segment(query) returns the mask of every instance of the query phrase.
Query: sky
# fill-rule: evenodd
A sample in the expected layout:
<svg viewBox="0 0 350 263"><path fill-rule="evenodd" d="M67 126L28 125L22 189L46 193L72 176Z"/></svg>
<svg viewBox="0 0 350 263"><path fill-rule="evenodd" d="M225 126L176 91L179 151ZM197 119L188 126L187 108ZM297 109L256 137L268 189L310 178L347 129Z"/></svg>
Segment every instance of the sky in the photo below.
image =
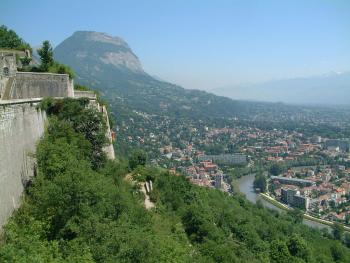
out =
<svg viewBox="0 0 350 263"><path fill-rule="evenodd" d="M0 23L16 31L22 38L33 46L37 46L44 40L48 39L55 46L78 30L90 30L102 32L123 38L130 46L141 61L146 72L150 74L187 88L210 90L223 86L234 85L242 83L255 83L269 80L320 75L326 73L350 70L350 0L211 0L151 0L143 1L128 0L122 1L62 0L58 1L28 0L1 0Z"/></svg>

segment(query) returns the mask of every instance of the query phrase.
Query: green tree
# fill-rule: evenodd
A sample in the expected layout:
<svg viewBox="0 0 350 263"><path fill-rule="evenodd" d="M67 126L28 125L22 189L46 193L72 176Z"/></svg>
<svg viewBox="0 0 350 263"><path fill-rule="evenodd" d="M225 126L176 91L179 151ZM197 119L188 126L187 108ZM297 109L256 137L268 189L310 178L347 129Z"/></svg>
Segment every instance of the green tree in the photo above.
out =
<svg viewBox="0 0 350 263"><path fill-rule="evenodd" d="M23 50L27 49L31 50L30 45L25 42L17 35L15 31L8 29L5 25L1 25L3 26L0 26L0 48L12 49Z"/></svg>
<svg viewBox="0 0 350 263"><path fill-rule="evenodd" d="M265 176L262 174L258 175L257 175L254 180L254 188L259 188L261 192L266 192L267 188L267 181L266 176Z"/></svg>
<svg viewBox="0 0 350 263"><path fill-rule="evenodd" d="M290 215L294 222L299 224L303 222L303 218L304 214L303 211L297 208L295 208L287 211L288 215Z"/></svg>
<svg viewBox="0 0 350 263"><path fill-rule="evenodd" d="M52 66L54 62L53 55L53 49L49 41L48 40L44 40L42 44L42 47L39 49L37 51L40 57L41 61L40 69L45 72L47 72L50 66Z"/></svg>
<svg viewBox="0 0 350 263"><path fill-rule="evenodd" d="M338 240L342 240L343 235L344 231L344 227L339 223L337 223L337 222L333 224L332 229L334 239Z"/></svg>
<svg viewBox="0 0 350 263"><path fill-rule="evenodd" d="M46 111L49 116L54 116L60 120L67 122L77 133L84 136L91 145L91 150L88 156L92 164L94 169L100 168L107 158L102 148L107 144L106 133L106 124L103 115L95 109L88 106L89 100L84 98L80 99L74 99L68 98L55 100L51 98L45 98L40 105L41 108Z"/></svg>
<svg viewBox="0 0 350 263"><path fill-rule="evenodd" d="M68 74L71 80L72 79L75 77L75 73L74 72L69 66L62 64L61 64L56 61L55 60L47 70L48 72L53 73L64 74Z"/></svg>
<svg viewBox="0 0 350 263"><path fill-rule="evenodd" d="M330 248L332 257L335 262L345 262L345 257L344 248L338 243L334 243Z"/></svg>
<svg viewBox="0 0 350 263"><path fill-rule="evenodd" d="M270 246L270 258L271 258L273 262L280 263L290 262L290 254L287 246L285 242L276 240L272 242Z"/></svg>
<svg viewBox="0 0 350 263"><path fill-rule="evenodd" d="M350 214L348 214L350 213L346 214L345 218L345 222L346 224L350 224ZM348 196L347 199L350 199L350 196Z"/></svg>
<svg viewBox="0 0 350 263"><path fill-rule="evenodd" d="M196 242L203 242L205 238L213 232L213 227L210 223L209 215L206 214L202 212L200 208L196 206L195 206L188 208L183 217L183 222L185 229L186 233L189 235L190 239Z"/></svg>
<svg viewBox="0 0 350 263"><path fill-rule="evenodd" d="M272 165L271 166L269 170L269 171L272 175L277 176L281 174L283 172L284 168L281 164L278 164L276 163Z"/></svg>
<svg viewBox="0 0 350 263"><path fill-rule="evenodd" d="M350 233L346 232L344 236L344 243L349 249L350 247Z"/></svg>
<svg viewBox="0 0 350 263"><path fill-rule="evenodd" d="M139 149L140 150L134 150L129 157L129 166L131 170L133 170L138 166L145 166L147 161L147 155L144 151Z"/></svg>
<svg viewBox="0 0 350 263"><path fill-rule="evenodd" d="M288 249L291 255L297 257L298 257L306 261L307 262L309 262L310 258L310 250L306 242L301 236L295 234L291 236L287 243Z"/></svg>
<svg viewBox="0 0 350 263"><path fill-rule="evenodd" d="M29 65L32 59L28 57L24 57L20 58L20 59L22 66L26 67L27 66Z"/></svg>

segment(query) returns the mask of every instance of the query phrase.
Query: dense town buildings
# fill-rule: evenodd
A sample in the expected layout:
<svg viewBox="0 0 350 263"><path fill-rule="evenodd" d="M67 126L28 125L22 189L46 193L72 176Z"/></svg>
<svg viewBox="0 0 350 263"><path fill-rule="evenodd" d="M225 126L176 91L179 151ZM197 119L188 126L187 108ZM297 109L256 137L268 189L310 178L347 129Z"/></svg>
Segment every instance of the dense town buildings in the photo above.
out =
<svg viewBox="0 0 350 263"><path fill-rule="evenodd" d="M227 191L231 190L227 181L228 175L222 171L222 167L232 167L251 167L252 171L257 164L267 168L274 164L280 165L285 167L284 171L277 175L270 174L268 178L270 195L292 207L300 208L312 214L324 219L344 222L350 219L350 160L348 144L350 140L342 139L329 139L318 136L312 136L308 137L299 132L275 129L269 130L248 127L222 128L210 128L206 127L198 144L188 142L187 146L182 148L167 145L160 148L160 153L168 160L168 164L188 176L193 183L208 187L213 187ZM208 152L204 146L211 145L216 143L228 146L223 151L215 154ZM162 158L157 160L162 164Z"/></svg>
<svg viewBox="0 0 350 263"><path fill-rule="evenodd" d="M337 111L322 111L322 116L317 116L311 111L296 115L292 112L288 115L269 115L270 119L265 119L260 116L251 116L252 120L241 120L234 118L227 120L213 121L207 120L173 121L169 118L135 111L135 115L127 122L123 122L118 125L117 132L128 134L120 137L119 144L125 138L128 144L145 149L150 156L151 162L185 175L195 184L215 188L216 174L223 174L223 189L229 189L229 180L245 174L261 170L265 172L269 172L270 167L275 164L285 168L277 174L268 173L268 178L275 176L283 177L278 181L274 180L268 180L268 189L272 197L281 200L281 189L296 187L302 197L307 197L309 201L308 212L321 218L338 220L344 223L350 210L349 195L350 171L350 158L348 144L350 136L348 122L345 113L335 115ZM306 179L306 183L296 184L292 182L304 182ZM140 127L130 128L140 123Z"/></svg>

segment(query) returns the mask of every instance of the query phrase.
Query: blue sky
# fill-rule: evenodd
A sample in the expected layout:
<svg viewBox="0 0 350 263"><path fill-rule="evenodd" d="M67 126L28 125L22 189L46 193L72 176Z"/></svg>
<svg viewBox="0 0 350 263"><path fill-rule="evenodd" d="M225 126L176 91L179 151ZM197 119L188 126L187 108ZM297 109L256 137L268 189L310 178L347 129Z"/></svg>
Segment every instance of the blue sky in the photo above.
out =
<svg viewBox="0 0 350 263"><path fill-rule="evenodd" d="M210 89L233 84L252 82L260 82L265 80L317 75L334 71L350 71L350 0L344 0L239 0L224 1L186 0L163 1L159 0L135 1L131 0L119 1L66 0L56 1L23 1L1 0L1 9L0 24L4 24L13 29L28 42L34 46L47 39L56 45L77 30L91 30L105 32L125 39L140 59L145 69L149 73L187 88Z"/></svg>

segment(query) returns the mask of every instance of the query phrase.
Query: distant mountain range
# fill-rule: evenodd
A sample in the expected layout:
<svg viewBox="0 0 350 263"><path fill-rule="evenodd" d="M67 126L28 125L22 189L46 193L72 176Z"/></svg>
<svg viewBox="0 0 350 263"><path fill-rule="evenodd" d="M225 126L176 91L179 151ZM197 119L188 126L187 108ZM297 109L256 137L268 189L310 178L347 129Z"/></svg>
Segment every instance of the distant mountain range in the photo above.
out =
<svg viewBox="0 0 350 263"><path fill-rule="evenodd" d="M350 105L350 72L334 72L324 75L312 77L277 80L256 84L250 84L218 88L211 91L218 95L229 97L234 99L238 99L260 101L278 102L304 104L346 105Z"/></svg>
<svg viewBox="0 0 350 263"><path fill-rule="evenodd" d="M199 119L217 117L255 119L264 118L270 120L274 117L278 118L291 116L291 112L298 112L303 111L305 107L297 107L279 103L253 102L238 99L250 99L237 96L241 93L227 90L224 92L217 90L217 94L229 96L233 99L198 90L191 90L163 81L148 74L144 71L140 62L129 46L123 39L102 33L90 31L78 31L58 45L54 50L54 55L56 60L73 68L77 75L75 82L100 91L102 96L110 102L113 111L119 112L123 109L141 111L149 114L162 115L177 119L182 117ZM343 88L344 93L339 101L332 93L332 87L326 95L326 90L322 89L310 88L309 103L321 103L316 98L321 95L331 101L338 101L344 102L350 97L346 95L348 91L345 84ZM287 93L287 88L283 91L275 91L282 85L277 82L271 87L266 83L267 88L273 90L277 101L283 101L288 96L288 102L294 102L291 95ZM301 83L308 82L297 79L292 81L294 90L299 90L300 96L305 96ZM253 100L269 100L265 92L257 93ZM325 85L325 81L318 81L326 87L331 87L331 76L327 77L329 85ZM242 92L250 89L243 87Z"/></svg>
<svg viewBox="0 0 350 263"><path fill-rule="evenodd" d="M125 41L118 37L113 37L103 33L88 31L78 31L58 45L54 50L55 59L72 67L77 74L76 82L101 91L102 95L109 100L113 105L123 103L133 109L153 114L164 114L178 117L182 116L195 117L219 117L228 116L232 117L237 115L248 114L255 109L256 104L237 101L202 91L196 90L189 90L170 83L165 82L146 73L142 68L141 63Z"/></svg>

